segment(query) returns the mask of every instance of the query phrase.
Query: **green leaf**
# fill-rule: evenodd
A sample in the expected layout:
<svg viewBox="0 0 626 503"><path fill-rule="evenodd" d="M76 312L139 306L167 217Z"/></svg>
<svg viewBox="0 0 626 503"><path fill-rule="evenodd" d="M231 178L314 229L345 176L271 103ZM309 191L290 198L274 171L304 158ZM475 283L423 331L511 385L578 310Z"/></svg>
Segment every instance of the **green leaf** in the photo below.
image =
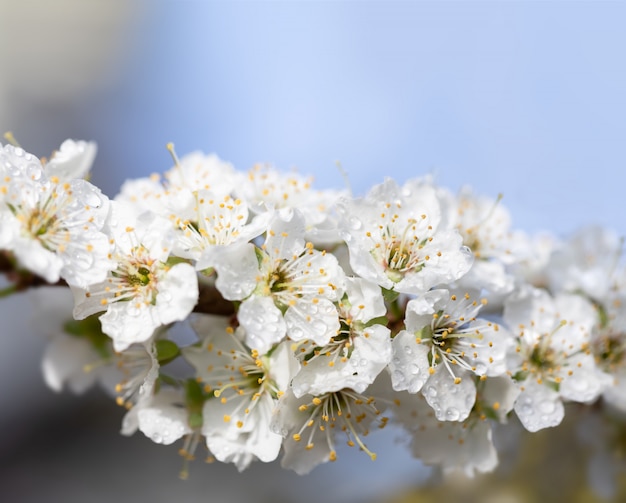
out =
<svg viewBox="0 0 626 503"><path fill-rule="evenodd" d="M180 355L180 350L176 343L170 340L166 339L160 339L155 342L155 346L157 355L157 359L160 365L164 365L172 361Z"/></svg>

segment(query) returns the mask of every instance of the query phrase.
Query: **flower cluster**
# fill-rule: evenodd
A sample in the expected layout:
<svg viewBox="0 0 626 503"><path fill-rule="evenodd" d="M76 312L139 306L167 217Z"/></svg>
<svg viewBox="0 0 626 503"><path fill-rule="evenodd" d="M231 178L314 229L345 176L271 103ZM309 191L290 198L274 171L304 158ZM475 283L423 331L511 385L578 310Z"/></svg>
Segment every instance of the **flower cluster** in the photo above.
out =
<svg viewBox="0 0 626 503"><path fill-rule="evenodd" d="M37 290L38 313L51 337L43 362L44 379L57 392L66 386L78 393L98 381L128 410L121 429L125 435L139 430L156 443L171 444L180 440L186 468L204 443L208 457L245 469L252 461L270 462L280 457L283 466L302 474L340 456L340 444L353 445L375 460L366 438L375 430L396 423L416 457L445 471L486 472L498 465L498 455L492 439L494 428L514 420L531 432L560 424L569 404L583 404L622 419L626 413L626 279L621 240L608 230L588 227L566 240L528 235L512 228L509 213L499 200L479 196L467 189L455 195L425 176L400 185L389 178L360 198L343 191L316 190L309 179L262 165L241 173L215 156L194 153L179 159L170 144L174 165L167 173L125 182L119 194L111 200L87 180L96 145L68 140L46 162L14 145L0 146L0 268L10 284L1 294L51 284ZM181 324L194 329L196 341L184 344L176 333Z"/></svg>

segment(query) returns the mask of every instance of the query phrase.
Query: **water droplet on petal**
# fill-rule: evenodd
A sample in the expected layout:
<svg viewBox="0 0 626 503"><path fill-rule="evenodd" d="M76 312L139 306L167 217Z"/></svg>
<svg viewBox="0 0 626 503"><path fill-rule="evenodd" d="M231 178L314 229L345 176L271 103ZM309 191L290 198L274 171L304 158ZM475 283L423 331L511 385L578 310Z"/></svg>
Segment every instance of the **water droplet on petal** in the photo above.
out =
<svg viewBox="0 0 626 503"><path fill-rule="evenodd" d="M413 364L410 365L410 370L411 374L416 375L417 375L420 373L420 369L418 365L413 363Z"/></svg>
<svg viewBox="0 0 626 503"><path fill-rule="evenodd" d="M295 326L290 329L289 334L290 337L296 340L302 339L303 337L303 332L302 328L298 326Z"/></svg>
<svg viewBox="0 0 626 503"><path fill-rule="evenodd" d="M392 378L393 382L401 383L404 382L405 378L404 374L400 371L399 370L395 370L392 375Z"/></svg>
<svg viewBox="0 0 626 503"><path fill-rule="evenodd" d="M85 251L79 250L74 250L71 254L72 266L77 269L86 270L92 266L93 262L93 256Z"/></svg>
<svg viewBox="0 0 626 503"><path fill-rule="evenodd" d="M526 416L530 416L530 415L534 414L534 409L531 404L527 403L526 403L522 405L521 410L522 414Z"/></svg>
<svg viewBox="0 0 626 503"><path fill-rule="evenodd" d="M102 200L99 195L94 192L90 192L86 194L85 193L84 202L84 203L90 206L91 207L97 208L101 206L102 204Z"/></svg>
<svg viewBox="0 0 626 503"><path fill-rule="evenodd" d="M538 408L540 413L545 414L551 414L555 411L556 407L553 401L543 401L538 404Z"/></svg>
<svg viewBox="0 0 626 503"><path fill-rule="evenodd" d="M446 420L451 421L456 421L460 418L460 414L459 410L453 407L451 407L446 410L445 415Z"/></svg>

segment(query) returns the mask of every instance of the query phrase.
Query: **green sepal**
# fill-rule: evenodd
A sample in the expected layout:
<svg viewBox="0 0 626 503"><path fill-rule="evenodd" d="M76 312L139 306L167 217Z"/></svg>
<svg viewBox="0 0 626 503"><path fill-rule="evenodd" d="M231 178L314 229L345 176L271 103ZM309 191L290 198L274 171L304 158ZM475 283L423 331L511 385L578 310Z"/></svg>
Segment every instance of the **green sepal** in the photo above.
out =
<svg viewBox="0 0 626 503"><path fill-rule="evenodd" d="M560 384L556 382L552 381L549 381L545 382L546 386L553 389L554 391L559 392L560 388Z"/></svg>
<svg viewBox="0 0 626 503"><path fill-rule="evenodd" d="M384 288L382 288L383 297L386 302L392 303L396 301L399 296L399 292L395 291L396 290L391 290Z"/></svg>
<svg viewBox="0 0 626 503"><path fill-rule="evenodd" d="M500 419L497 413L493 409L489 407L484 407L483 412L488 419L494 420L499 422Z"/></svg>
<svg viewBox="0 0 626 503"><path fill-rule="evenodd" d="M433 335L433 331L431 326L430 325L426 325L414 333L416 334L415 335L416 339L428 340L432 339Z"/></svg>
<svg viewBox="0 0 626 503"><path fill-rule="evenodd" d="M601 329L604 329L608 327L610 319L608 314L606 310L602 304L598 303L597 302L596 306Z"/></svg>
<svg viewBox="0 0 626 503"><path fill-rule="evenodd" d="M263 262L266 258L266 255L263 250L256 246L255 247L254 249L258 264L260 268L262 266Z"/></svg>
<svg viewBox="0 0 626 503"><path fill-rule="evenodd" d="M166 374L160 373L159 374L159 381L161 381L164 383L176 388L180 387L180 381L175 378Z"/></svg>
<svg viewBox="0 0 626 503"><path fill-rule="evenodd" d="M367 322L364 326L366 328L370 327L374 325L381 325L385 326L389 323L389 319L385 316L381 316L372 319Z"/></svg>
<svg viewBox="0 0 626 503"><path fill-rule="evenodd" d="M166 261L166 265L171 266L169 267L176 265L180 263L189 263L191 262L187 259L183 258L174 256L170 256Z"/></svg>
<svg viewBox="0 0 626 503"><path fill-rule="evenodd" d="M512 379L518 382L526 380L529 374L529 372L525 371L518 371L517 373L512 376Z"/></svg>
<svg viewBox="0 0 626 503"><path fill-rule="evenodd" d="M208 268L201 270L200 273L201 274L206 277L210 277L215 273L215 269L212 267L208 267Z"/></svg>
<svg viewBox="0 0 626 503"><path fill-rule="evenodd" d="M155 342L155 347L158 361L160 365L165 365L172 361L180 355L180 350L176 343L168 339L160 339Z"/></svg>

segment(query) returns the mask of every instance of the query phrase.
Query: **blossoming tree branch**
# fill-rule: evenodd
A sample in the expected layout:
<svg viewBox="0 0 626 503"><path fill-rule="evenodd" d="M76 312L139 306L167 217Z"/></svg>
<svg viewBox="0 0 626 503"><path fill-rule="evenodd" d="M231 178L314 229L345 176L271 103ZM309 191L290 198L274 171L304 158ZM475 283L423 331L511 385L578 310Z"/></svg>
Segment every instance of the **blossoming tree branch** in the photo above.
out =
<svg viewBox="0 0 626 503"><path fill-rule="evenodd" d="M66 387L78 393L98 382L127 410L121 429L126 436L138 430L157 443L179 445L186 462L200 452L242 470L255 460L270 462L280 457L283 466L304 475L320 463L337 460L341 444L357 447L374 460L377 456L367 445L368 435L392 423L403 433L414 455L426 464L468 473L493 471L499 461L491 432L513 421L532 432L559 425L569 407L588 408L623 427L626 410L626 275L619 236L599 227L586 228L567 239L529 235L511 228L510 215L499 199L485 198L467 189L455 195L425 176L400 185L389 178L360 198L345 191L315 190L308 179L261 165L242 173L213 155L194 153L179 159L170 144L174 167L163 174L127 181L112 200L87 180L96 149L94 143L68 140L46 161L26 152L9 136L10 144L0 146L0 270L6 277L0 296L33 289L40 317L51 337L41 365L46 383L57 392ZM181 325L194 329L194 340L183 344L176 334Z"/></svg>

